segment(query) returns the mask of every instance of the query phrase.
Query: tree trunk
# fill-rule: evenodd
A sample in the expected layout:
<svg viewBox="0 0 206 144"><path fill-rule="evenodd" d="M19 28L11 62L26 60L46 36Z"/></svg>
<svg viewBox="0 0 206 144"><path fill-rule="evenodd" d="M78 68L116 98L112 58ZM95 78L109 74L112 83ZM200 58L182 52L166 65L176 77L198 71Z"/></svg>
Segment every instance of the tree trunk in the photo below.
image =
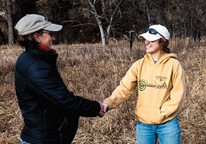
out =
<svg viewBox="0 0 206 144"><path fill-rule="evenodd" d="M152 25L151 21L151 17L150 12L147 1L145 0L144 0L145 8L146 8L146 12L149 24L150 27Z"/></svg>
<svg viewBox="0 0 206 144"><path fill-rule="evenodd" d="M106 45L106 41L104 32L101 20L99 18L96 10L94 6L91 2L92 1L88 0L89 3L92 9L96 20L100 30L101 38L102 42L102 46L105 47Z"/></svg>
<svg viewBox="0 0 206 144"><path fill-rule="evenodd" d="M100 30L102 43L102 44L104 48L107 44L108 45L110 33L111 32L111 28L114 16L115 15L118 8L124 0L120 0L120 1L115 7L114 11L113 11L109 20L109 25L108 23L107 32L106 30L104 34L104 32L101 20L100 19L98 13L97 15L97 10L96 10L94 5L95 3L95 1L93 5L92 2L89 0L87 0L89 3L93 11L93 13L95 17L95 18ZM104 2L105 1L102 1L103 6L102 8L103 13L104 11L104 7L105 9Z"/></svg>
<svg viewBox="0 0 206 144"><path fill-rule="evenodd" d="M113 20L114 17L118 8L124 1L125 0L121 0L116 6L114 10L111 15L108 27L107 28L106 42L107 46L109 42L110 31L111 33L111 28Z"/></svg>
<svg viewBox="0 0 206 144"><path fill-rule="evenodd" d="M11 0L6 0L7 15L8 29L9 39L8 37L9 41L8 44L13 45L14 43L14 33L13 26L12 11L12 5Z"/></svg>
<svg viewBox="0 0 206 144"><path fill-rule="evenodd" d="M104 32L103 27L100 20L99 20L98 24L100 31L102 43L102 46L105 47L106 45L106 40Z"/></svg>

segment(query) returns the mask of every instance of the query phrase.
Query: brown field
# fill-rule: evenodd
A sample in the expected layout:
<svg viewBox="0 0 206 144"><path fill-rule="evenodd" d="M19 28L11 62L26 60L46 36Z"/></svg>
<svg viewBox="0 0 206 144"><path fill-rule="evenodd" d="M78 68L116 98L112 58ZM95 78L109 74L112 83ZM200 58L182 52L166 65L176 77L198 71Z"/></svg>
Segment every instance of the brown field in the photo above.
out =
<svg viewBox="0 0 206 144"><path fill-rule="evenodd" d="M63 45L59 45L53 46L59 54L57 65L60 73L69 90L74 92L75 95L81 96L90 99L101 101L110 95L114 89L118 86L119 82L133 62L143 57L145 53L143 43L139 42L134 42L133 48L130 52L128 40L115 43L111 42L109 46L105 48L102 48L101 44L87 44ZM186 100L179 113L178 117L182 131L181 144L206 144L206 43L205 38L200 43L196 44L191 40L178 39L171 41L170 46L171 50L178 54L179 60L185 69L187 93ZM72 144L135 144L135 131L136 121L134 113L137 90L128 101L124 103L118 108L107 113L104 118L81 118L79 124L79 128ZM14 79L15 61L23 49L17 46L8 46L2 45L0 48L0 144L19 144L18 138L20 134L23 124L23 119L17 103L17 99L15 93Z"/></svg>

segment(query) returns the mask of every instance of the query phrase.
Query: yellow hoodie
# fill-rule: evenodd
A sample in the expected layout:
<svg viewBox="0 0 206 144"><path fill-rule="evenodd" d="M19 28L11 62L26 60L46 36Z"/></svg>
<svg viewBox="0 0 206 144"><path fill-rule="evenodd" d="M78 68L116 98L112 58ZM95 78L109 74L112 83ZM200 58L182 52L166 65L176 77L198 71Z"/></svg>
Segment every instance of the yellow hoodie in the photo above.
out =
<svg viewBox="0 0 206 144"><path fill-rule="evenodd" d="M168 121L172 119L177 115L178 111L182 105L186 94L185 89L185 80L184 71L181 65L177 59L176 54L171 53L169 54L165 53L155 64L151 55L151 54L147 53L145 57L135 62L127 72L123 79L121 81L119 86L117 87L109 98L105 99L103 103L109 104L109 110L118 107L122 103L128 99L134 91L137 86L138 90L138 96L136 108L135 113L138 120L144 123L149 124L160 124Z"/></svg>

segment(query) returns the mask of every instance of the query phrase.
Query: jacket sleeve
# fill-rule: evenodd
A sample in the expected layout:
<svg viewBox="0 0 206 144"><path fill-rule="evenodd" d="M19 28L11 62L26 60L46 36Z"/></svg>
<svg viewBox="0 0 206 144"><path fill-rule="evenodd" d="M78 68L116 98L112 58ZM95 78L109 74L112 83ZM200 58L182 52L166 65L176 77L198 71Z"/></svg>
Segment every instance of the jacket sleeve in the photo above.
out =
<svg viewBox="0 0 206 144"><path fill-rule="evenodd" d="M136 63L134 63L120 82L120 84L113 92L111 96L106 99L105 99L103 103L105 103L109 105L109 109L113 109L117 107L122 103L126 101L132 94L134 92L137 85L137 72Z"/></svg>
<svg viewBox="0 0 206 144"><path fill-rule="evenodd" d="M184 98L185 100L186 93L185 80L185 76L184 71L179 62L175 67L173 71L172 80L173 87L171 91L170 97L162 106L160 111L163 116L167 117L178 111L183 104Z"/></svg>
<svg viewBox="0 0 206 144"><path fill-rule="evenodd" d="M100 106L98 102L96 101L92 101L78 96L74 96L72 92L69 92L67 88L63 82L57 70L58 69L52 69L51 66L43 62L37 62L30 67L27 72L27 77L30 88L41 96L42 96L47 99L49 103L50 102L54 104L64 111L68 111L79 115L88 117L92 116L96 116L98 115L100 110Z"/></svg>

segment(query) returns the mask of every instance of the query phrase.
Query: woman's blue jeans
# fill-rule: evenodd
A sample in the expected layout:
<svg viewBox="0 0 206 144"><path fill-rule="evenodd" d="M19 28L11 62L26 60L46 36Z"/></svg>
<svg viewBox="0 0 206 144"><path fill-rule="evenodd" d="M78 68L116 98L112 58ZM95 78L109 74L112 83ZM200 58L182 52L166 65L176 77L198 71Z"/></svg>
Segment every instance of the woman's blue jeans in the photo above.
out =
<svg viewBox="0 0 206 144"><path fill-rule="evenodd" d="M136 138L137 144L155 144L158 136L159 139L161 144L180 144L181 130L179 126L179 121L178 123L177 115L175 118L165 123L161 124L154 125L150 124L146 124L139 121L137 121L136 132Z"/></svg>

